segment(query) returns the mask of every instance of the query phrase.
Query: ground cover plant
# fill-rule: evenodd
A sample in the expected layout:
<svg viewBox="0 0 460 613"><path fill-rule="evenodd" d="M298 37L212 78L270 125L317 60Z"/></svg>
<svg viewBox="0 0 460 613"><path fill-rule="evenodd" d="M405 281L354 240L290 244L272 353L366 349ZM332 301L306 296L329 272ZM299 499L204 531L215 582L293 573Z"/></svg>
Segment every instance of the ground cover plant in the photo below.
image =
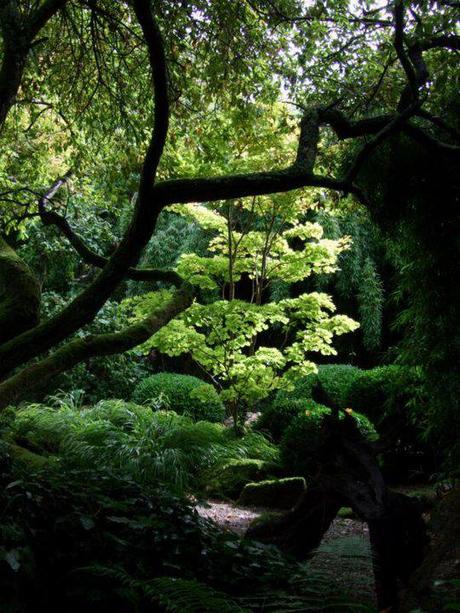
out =
<svg viewBox="0 0 460 613"><path fill-rule="evenodd" d="M198 516L183 495L187 490L200 491L196 474L201 470L209 475L213 466L227 462L229 457L250 455L276 460L276 450L257 433L235 442L233 431L210 423L200 422L207 432L195 430L200 424L176 415L118 401L105 401L92 408L76 407L61 402L59 407L29 406L3 420L1 455L2 500L0 563L3 607L7 611L16 611L19 604L24 610L80 610L109 611L165 610L211 611L218 607L228 611L257 610L267 589L273 590L273 599L314 606L319 594L327 595L330 606L352 606L353 599L320 573L304 569L272 548L240 539ZM150 448L142 450L141 427ZM158 417L154 427L145 432L147 421ZM168 435L176 440L176 446L167 447ZM187 452L180 460L173 456L179 451ZM249 609L243 604L246 592L248 600ZM155 441L155 429L163 433ZM236 573L230 570L236 563L239 567ZM155 456L155 442L161 445Z"/></svg>
<svg viewBox="0 0 460 613"><path fill-rule="evenodd" d="M241 438L235 438L234 434L222 425L203 421L195 422L190 418L171 411L155 410L149 405L138 405L117 400L104 400L93 406L83 406L76 408L61 398L58 405L28 405L5 418L5 438L45 460L51 465L58 463L72 467L88 469L96 463L102 463L141 483L150 484L161 482L182 493L191 491L197 494L204 489L208 479L214 474L218 474L230 461L247 459L277 463L279 451L258 433L249 433Z"/></svg>

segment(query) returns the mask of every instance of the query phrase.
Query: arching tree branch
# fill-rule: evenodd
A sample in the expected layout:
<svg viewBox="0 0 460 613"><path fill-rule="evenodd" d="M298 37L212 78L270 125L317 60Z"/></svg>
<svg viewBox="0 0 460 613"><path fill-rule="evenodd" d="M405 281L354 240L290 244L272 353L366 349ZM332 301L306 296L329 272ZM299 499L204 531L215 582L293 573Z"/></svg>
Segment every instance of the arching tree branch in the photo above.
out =
<svg viewBox="0 0 460 613"><path fill-rule="evenodd" d="M101 255L90 248L80 236L74 232L66 218L55 211L48 210L47 206L58 191L72 174L70 170L64 176L57 179L53 184L48 191L39 198L38 206L40 218L44 225L53 225L64 235L75 250L81 257L86 264L100 268L104 268L108 262L108 258ZM139 281L149 281L153 282L158 281L170 283L178 287L183 283L182 279L175 271L169 270L161 270L150 268L136 268L132 267L127 270L126 278Z"/></svg>
<svg viewBox="0 0 460 613"><path fill-rule="evenodd" d="M441 36L433 36L422 40L418 42L418 44L422 50L436 49L443 48L453 50L460 50L460 36L452 35L447 35Z"/></svg>
<svg viewBox="0 0 460 613"><path fill-rule="evenodd" d="M43 211L40 215L42 222L46 225L53 225L64 235L78 254L86 264L99 268L104 268L108 261L108 258L101 255L90 248L72 229L66 218L54 211ZM164 282L179 286L183 283L183 279L173 270L165 270L149 268L138 268L132 267L127 270L125 277L131 280L153 282Z"/></svg>
<svg viewBox="0 0 460 613"><path fill-rule="evenodd" d="M23 370L0 384L0 410L17 401L32 391L46 385L56 376L89 358L97 356L105 356L125 352L148 340L153 334L184 310L192 303L193 295L191 289L185 287L176 292L170 302L160 312L156 311L141 321L130 326L119 332L105 334L91 335L81 339L75 339L54 352L48 357Z"/></svg>
<svg viewBox="0 0 460 613"><path fill-rule="evenodd" d="M287 169L246 174L217 177L190 179L176 179L159 182L154 188L153 192L155 196L164 199L165 206L176 203L205 202L268 194L288 191L304 187L321 187L338 191L354 193L360 197L361 195L357 186L350 184L343 180L304 172L294 165Z"/></svg>
<svg viewBox="0 0 460 613"><path fill-rule="evenodd" d="M119 246L95 280L62 311L55 317L5 344L0 347L0 376L4 375L14 368L51 348L91 321L124 277L128 269L137 263L144 248L151 236L163 204L153 193L156 172L166 140L169 113L166 60L160 33L153 19L149 0L133 0L133 6L144 36L153 77L154 107L154 124L150 141L144 160L133 219Z"/></svg>
<svg viewBox="0 0 460 613"><path fill-rule="evenodd" d="M32 15L30 20L29 31L32 38L34 38L53 16L66 4L68 0L44 0L38 7Z"/></svg>

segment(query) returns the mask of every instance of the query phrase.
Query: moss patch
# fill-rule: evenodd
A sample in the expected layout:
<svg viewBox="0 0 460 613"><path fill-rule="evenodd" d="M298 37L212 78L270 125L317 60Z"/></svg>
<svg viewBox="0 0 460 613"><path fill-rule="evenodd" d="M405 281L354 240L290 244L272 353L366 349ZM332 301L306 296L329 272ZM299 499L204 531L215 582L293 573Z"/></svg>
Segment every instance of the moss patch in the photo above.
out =
<svg viewBox="0 0 460 613"><path fill-rule="evenodd" d="M293 477L281 479L267 480L257 483L248 483L244 488L237 503L243 506L265 507L277 509L288 509L294 507L299 498L306 488L306 483L304 478L300 477Z"/></svg>
<svg viewBox="0 0 460 613"><path fill-rule="evenodd" d="M218 475L211 479L206 489L208 495L213 496L228 498L235 500L239 497L244 487L247 483L260 481L274 475L278 467L275 463L254 459L242 459L240 460L232 460L221 469Z"/></svg>
<svg viewBox="0 0 460 613"><path fill-rule="evenodd" d="M0 344L16 336L37 324L39 319L40 297L40 286L36 278L26 264L8 245L4 240L0 238Z"/></svg>

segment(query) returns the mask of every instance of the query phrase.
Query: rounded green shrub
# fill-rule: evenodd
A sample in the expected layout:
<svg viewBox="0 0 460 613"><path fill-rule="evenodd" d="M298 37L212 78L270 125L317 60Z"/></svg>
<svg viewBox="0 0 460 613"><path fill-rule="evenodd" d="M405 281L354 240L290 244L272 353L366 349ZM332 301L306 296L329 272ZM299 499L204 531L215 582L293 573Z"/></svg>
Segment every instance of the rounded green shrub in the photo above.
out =
<svg viewBox="0 0 460 613"><path fill-rule="evenodd" d="M224 406L213 386L194 376L171 373L158 373L142 380L136 387L133 394L133 402L140 404L150 404L162 396L170 408L179 414L191 417L195 421L205 420L212 422L222 422L225 416Z"/></svg>
<svg viewBox="0 0 460 613"><path fill-rule="evenodd" d="M350 389L353 384L360 376L363 371L359 368L348 364L333 364L320 366L318 372L318 382L322 396L321 400L329 406L340 409L348 408L349 404L349 395Z"/></svg>
<svg viewBox="0 0 460 613"><path fill-rule="evenodd" d="M358 412L363 413L371 419L380 435L387 443L381 457L382 469L387 480L409 481L415 476L428 475L434 468L434 457L433 448L428 445L424 436L426 425L426 400L421 383L421 376L417 369L394 365L388 365L368 370L362 371L359 377L352 383L349 393L349 406Z"/></svg>
<svg viewBox="0 0 460 613"><path fill-rule="evenodd" d="M307 476L315 472L319 462L328 458L323 457L325 446L325 441L322 429L324 418L331 414L332 410L326 406L310 401L307 409L299 413L291 422L287 428L281 440L280 449L282 463L288 473L294 475ZM362 434L370 438L376 438L376 433L374 427L366 417L353 411L353 416ZM343 413L340 418L345 418Z"/></svg>
<svg viewBox="0 0 460 613"><path fill-rule="evenodd" d="M351 384L348 395L348 405L357 411L362 412L376 420L380 421L388 411L393 412L394 405L399 404L404 392L405 386L401 385L402 381L403 369L396 365L388 365L367 370L363 370L357 378Z"/></svg>
<svg viewBox="0 0 460 613"><path fill-rule="evenodd" d="M299 399L285 398L280 400L275 400L271 405L267 406L256 422L254 427L258 430L263 432L269 434L273 441L279 442L286 429L292 421L301 411L306 409L308 401Z"/></svg>
<svg viewBox="0 0 460 613"><path fill-rule="evenodd" d="M265 407L255 426L258 430L269 433L275 442L279 442L285 431L295 417L310 406L316 407L320 405L340 409L349 408L349 391L351 386L363 371L355 366L344 364L336 365L324 365L320 366L317 373L299 379L292 391L279 391L271 404Z"/></svg>
<svg viewBox="0 0 460 613"><path fill-rule="evenodd" d="M301 378L296 382L293 390L289 391L280 390L276 395L275 402L290 400L303 400L312 398L321 403L335 408L342 409L347 408L350 388L354 381L360 376L363 371L359 368L348 364L329 364L319 366L318 373L309 375Z"/></svg>
<svg viewBox="0 0 460 613"><path fill-rule="evenodd" d="M313 389L318 385L318 375L314 373L300 378L294 383L294 389L289 391L285 390L280 390L276 393L275 402L279 402L287 400L300 400L312 397Z"/></svg>

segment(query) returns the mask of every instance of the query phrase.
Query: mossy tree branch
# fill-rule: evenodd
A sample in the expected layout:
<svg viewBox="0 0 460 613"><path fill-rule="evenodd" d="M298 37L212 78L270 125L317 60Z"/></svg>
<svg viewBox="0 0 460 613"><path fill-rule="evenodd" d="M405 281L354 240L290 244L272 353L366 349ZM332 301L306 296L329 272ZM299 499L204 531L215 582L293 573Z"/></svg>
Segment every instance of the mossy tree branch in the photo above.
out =
<svg viewBox="0 0 460 613"><path fill-rule="evenodd" d="M169 303L160 310L149 315L141 321L131 325L119 332L103 334L91 335L73 340L55 351L51 355L19 372L0 384L0 409L17 402L35 390L47 385L55 377L83 361L93 357L123 353L146 341L157 331L172 319L191 305L193 298L193 293L190 287L184 287L176 291Z"/></svg>

